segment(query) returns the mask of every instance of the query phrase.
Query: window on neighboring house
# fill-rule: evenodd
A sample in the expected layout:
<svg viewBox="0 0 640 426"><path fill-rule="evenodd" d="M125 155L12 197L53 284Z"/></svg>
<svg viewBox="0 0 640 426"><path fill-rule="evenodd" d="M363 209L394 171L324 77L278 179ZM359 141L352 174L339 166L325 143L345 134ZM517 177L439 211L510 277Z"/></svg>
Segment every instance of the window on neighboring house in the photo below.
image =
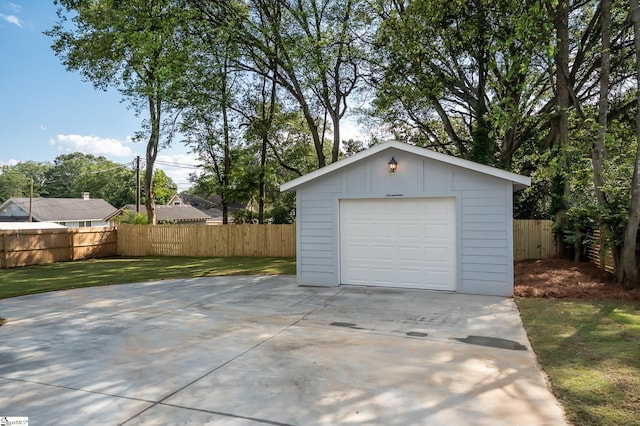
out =
<svg viewBox="0 0 640 426"><path fill-rule="evenodd" d="M58 224L64 226L66 226L66 222L55 222Z"/></svg>
<svg viewBox="0 0 640 426"><path fill-rule="evenodd" d="M179 201L174 201L173 205L176 206L181 205L181 202Z"/></svg>
<svg viewBox="0 0 640 426"><path fill-rule="evenodd" d="M90 227L92 226L92 222L90 221L79 221L78 227Z"/></svg>

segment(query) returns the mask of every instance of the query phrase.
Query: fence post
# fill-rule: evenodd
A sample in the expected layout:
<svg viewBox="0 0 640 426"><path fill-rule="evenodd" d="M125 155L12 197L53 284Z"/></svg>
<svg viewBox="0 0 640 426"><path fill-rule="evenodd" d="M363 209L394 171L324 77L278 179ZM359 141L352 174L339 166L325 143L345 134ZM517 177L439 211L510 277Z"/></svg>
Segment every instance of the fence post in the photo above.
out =
<svg viewBox="0 0 640 426"><path fill-rule="evenodd" d="M74 246L74 238L73 231L74 230L70 229L66 232L68 232L69 240L69 254L70 252L69 259L70 261L74 261L75 259Z"/></svg>
<svg viewBox="0 0 640 426"><path fill-rule="evenodd" d="M2 236L2 244L3 258L3 262L1 266L4 268L7 268L7 238L6 234L3 233Z"/></svg>
<svg viewBox="0 0 640 426"><path fill-rule="evenodd" d="M605 249L604 240L604 232L602 232L602 228L600 228L599 231L599 248L600 254L599 252L600 269L602 270L606 270L606 268L607 250Z"/></svg>

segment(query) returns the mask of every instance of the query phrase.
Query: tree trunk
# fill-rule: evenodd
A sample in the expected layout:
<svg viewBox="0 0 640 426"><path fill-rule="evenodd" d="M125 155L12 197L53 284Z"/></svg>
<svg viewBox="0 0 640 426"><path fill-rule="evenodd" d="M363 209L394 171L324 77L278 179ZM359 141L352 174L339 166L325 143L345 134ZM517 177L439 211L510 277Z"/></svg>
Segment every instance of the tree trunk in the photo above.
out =
<svg viewBox="0 0 640 426"><path fill-rule="evenodd" d="M631 18L634 30L634 41L636 66L637 101L638 105L636 113L637 145L636 156L632 181L631 192L631 200L628 213L628 218L624 235L624 241L621 253L621 270L617 278L625 288L630 288L638 286L638 273L636 255L636 243L638 228L640 224L640 6L637 0L630 0L631 8Z"/></svg>
<svg viewBox="0 0 640 426"><path fill-rule="evenodd" d="M486 98L488 63L489 52L485 37L487 29L487 25L483 7L480 6L477 13L477 17L479 36L476 43L478 51L476 56L478 77L478 84L475 92L477 96L477 104L475 107L475 124L471 132L472 137L471 160L483 164L493 166L495 162L495 142L491 136L491 130L487 118L488 109L486 105Z"/></svg>
<svg viewBox="0 0 640 426"><path fill-rule="evenodd" d="M600 88L598 110L598 133L592 144L592 158L594 187L596 196L598 203L603 210L606 209L606 203L605 196L602 190L604 184L603 171L603 163L602 159L604 152L604 145L607 129L607 122L610 67L610 37L611 33L610 4L610 0L601 0L601 28L602 46L601 61Z"/></svg>
<svg viewBox="0 0 640 426"><path fill-rule="evenodd" d="M229 188L229 178L231 165L230 154L230 137L228 113L228 88L227 84L228 60L228 55L225 54L223 66L224 81L222 87L222 96L223 136L224 140L223 159L223 169L221 197L222 211L222 220L223 224L228 224Z"/></svg>
<svg viewBox="0 0 640 426"><path fill-rule="evenodd" d="M556 67L556 117L553 124L554 128L555 141L560 151L561 160L560 164L561 169L558 173L558 178L562 180L560 199L560 207L555 219L557 225L560 230L556 235L556 240L559 256L566 257L567 253L562 232L565 228L567 222L566 213L568 209L568 200L569 188L567 178L567 164L565 151L568 141L568 110L571 104L569 89L569 17L569 0L560 0L555 10L554 23L557 38L556 43L557 52L555 57Z"/></svg>
<svg viewBox="0 0 640 426"><path fill-rule="evenodd" d="M333 131L333 136L332 159L332 163L338 161L339 156L341 139L340 130L340 118L338 114L332 111L330 113L332 121Z"/></svg>
<svg viewBox="0 0 640 426"><path fill-rule="evenodd" d="M307 103L303 98L298 98L301 105L304 116L312 136L317 157L318 163L318 168L323 168L326 164L326 162L323 150L324 145L324 141L320 137L317 124L311 112Z"/></svg>
<svg viewBox="0 0 640 426"><path fill-rule="evenodd" d="M269 133L272 127L276 106L277 84L276 78L277 68L275 61L272 61L270 65L274 74L271 83L269 98L268 111L266 108L267 99L266 88L267 77L263 77L261 123L260 129L262 134L262 141L260 162L259 193L259 202L258 223L264 224L264 213L266 201L266 195L265 168L267 157L267 151L269 144Z"/></svg>
<svg viewBox="0 0 640 426"><path fill-rule="evenodd" d="M148 223L151 225L156 225L156 216L154 195L153 188L153 179L154 167L158 151L160 135L160 121L161 113L160 102L152 96L148 96L150 116L151 132L147 145L146 152L145 185L145 205L147 212Z"/></svg>
<svg viewBox="0 0 640 426"><path fill-rule="evenodd" d="M592 159L594 190L599 207L602 212L608 213L609 208L606 196L602 189L604 184L603 159L605 153L605 149L604 145L608 126L608 103L610 79L610 66L611 26L611 0L602 0L600 9L601 29L601 42L602 46L601 61L600 88L598 110L598 133L592 144ZM617 278L620 275L621 269L620 247L613 247L614 257L614 273ZM598 221L599 228L605 230L605 224L601 216ZM616 230L609 228L612 235Z"/></svg>
<svg viewBox="0 0 640 426"><path fill-rule="evenodd" d="M223 220L223 224L228 224L229 186L229 177L231 165L230 156L230 140L227 105L226 106L226 100L222 107L223 123L224 150L223 167L223 175L222 182L221 199Z"/></svg>
<svg viewBox="0 0 640 426"><path fill-rule="evenodd" d="M258 223L263 225L264 221L265 197L266 188L265 177L265 168L267 153L268 140L268 136L265 131L263 135L261 147L260 165L259 182L259 189L258 212Z"/></svg>
<svg viewBox="0 0 640 426"><path fill-rule="evenodd" d="M288 91L298 102L312 137L318 162L318 167L321 168L326 165L326 161L323 150L324 146L324 141L320 137L316 120L311 111L307 97L307 92L302 86L294 69L295 61L290 58L287 52L287 43L281 38L282 24L282 15L280 9L287 2L279 2L255 2L259 12L267 23L273 33L273 37L270 41L274 43L273 50L268 48L261 47L264 53L269 57L271 69L274 73L273 79ZM279 70L273 68L274 64ZM272 11L270 7L276 8ZM262 45L267 46L269 42ZM281 70L284 74L277 72Z"/></svg>

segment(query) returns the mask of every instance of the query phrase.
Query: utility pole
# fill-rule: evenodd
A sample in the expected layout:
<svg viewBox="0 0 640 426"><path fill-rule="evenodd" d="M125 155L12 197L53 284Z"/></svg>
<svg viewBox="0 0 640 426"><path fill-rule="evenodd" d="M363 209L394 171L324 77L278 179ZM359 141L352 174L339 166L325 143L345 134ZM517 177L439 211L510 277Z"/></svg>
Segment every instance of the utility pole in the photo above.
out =
<svg viewBox="0 0 640 426"><path fill-rule="evenodd" d="M32 207L33 195L33 191L34 181L32 177L30 180L30 187L29 206L29 213L28 222L32 222Z"/></svg>
<svg viewBox="0 0 640 426"><path fill-rule="evenodd" d="M140 184L140 160L141 162L140 156L137 156L136 159L136 213L140 212L141 191Z"/></svg>

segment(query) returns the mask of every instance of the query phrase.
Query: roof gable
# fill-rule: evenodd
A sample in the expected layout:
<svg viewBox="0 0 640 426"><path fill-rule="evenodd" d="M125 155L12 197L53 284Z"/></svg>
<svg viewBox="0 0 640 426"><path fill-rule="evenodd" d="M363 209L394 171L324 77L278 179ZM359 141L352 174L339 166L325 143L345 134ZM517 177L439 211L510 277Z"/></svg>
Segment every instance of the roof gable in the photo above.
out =
<svg viewBox="0 0 640 426"><path fill-rule="evenodd" d="M281 191L293 191L300 186L352 164L365 160L367 158L379 153L393 148L444 163L512 182L514 190L521 189L531 184L531 178L506 171L493 167L484 165L452 156L440 153L434 151L400 142L391 141L377 145L347 158L336 162L300 177L281 185Z"/></svg>

